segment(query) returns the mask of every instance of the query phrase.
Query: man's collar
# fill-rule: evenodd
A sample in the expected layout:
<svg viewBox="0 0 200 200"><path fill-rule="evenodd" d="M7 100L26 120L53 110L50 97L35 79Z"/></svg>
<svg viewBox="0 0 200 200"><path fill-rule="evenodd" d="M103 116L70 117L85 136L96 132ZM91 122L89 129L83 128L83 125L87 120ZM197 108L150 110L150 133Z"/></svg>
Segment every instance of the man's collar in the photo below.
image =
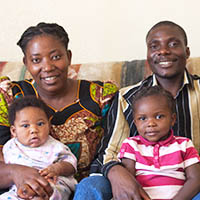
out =
<svg viewBox="0 0 200 200"><path fill-rule="evenodd" d="M185 69L184 73L184 77L183 84L179 91L183 89L182 88L186 85L188 85L192 87L193 89L194 86L191 75L188 73L187 69ZM159 85L157 80L155 74L153 74L153 82L152 86Z"/></svg>

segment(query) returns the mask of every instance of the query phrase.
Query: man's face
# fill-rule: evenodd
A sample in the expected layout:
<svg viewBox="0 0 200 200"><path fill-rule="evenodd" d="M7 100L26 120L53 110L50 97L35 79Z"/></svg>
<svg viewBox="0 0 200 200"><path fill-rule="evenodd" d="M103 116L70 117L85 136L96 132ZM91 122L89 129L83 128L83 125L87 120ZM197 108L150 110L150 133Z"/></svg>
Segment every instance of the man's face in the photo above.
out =
<svg viewBox="0 0 200 200"><path fill-rule="evenodd" d="M183 33L177 28L178 27L166 25L162 25L152 30L147 38L147 59L153 73L160 78L170 79L182 76L185 69L186 63L186 61L190 54L189 48L185 45Z"/></svg>

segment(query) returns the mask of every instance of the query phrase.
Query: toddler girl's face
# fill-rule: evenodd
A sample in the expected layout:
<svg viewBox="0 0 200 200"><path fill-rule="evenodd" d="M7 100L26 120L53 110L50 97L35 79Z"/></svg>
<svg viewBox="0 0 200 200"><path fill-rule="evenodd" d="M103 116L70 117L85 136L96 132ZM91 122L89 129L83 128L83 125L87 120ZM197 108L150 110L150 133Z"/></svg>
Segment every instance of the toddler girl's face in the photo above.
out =
<svg viewBox="0 0 200 200"><path fill-rule="evenodd" d="M16 113L16 118L14 122L14 125L11 126L11 132L13 136L17 138L19 142L26 146L35 147L36 147L40 146L46 142L49 134L50 129L50 125L47 117L45 113L42 109L35 107L26 107Z"/></svg>
<svg viewBox="0 0 200 200"><path fill-rule="evenodd" d="M141 98L141 99L136 102L134 108L135 108L134 113L134 121L138 131L141 136L148 140L148 141L155 142L166 139L168 137L170 128L174 125L176 118L176 114L172 112L168 105L167 99L166 98L162 96L154 95L155 96L150 96Z"/></svg>

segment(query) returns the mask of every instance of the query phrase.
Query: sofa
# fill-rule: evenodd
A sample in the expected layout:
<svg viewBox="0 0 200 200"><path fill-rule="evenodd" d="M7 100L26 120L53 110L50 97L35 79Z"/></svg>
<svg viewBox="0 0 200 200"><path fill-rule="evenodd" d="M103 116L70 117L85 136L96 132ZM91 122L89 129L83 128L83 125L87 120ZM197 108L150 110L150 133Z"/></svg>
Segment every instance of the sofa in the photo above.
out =
<svg viewBox="0 0 200 200"><path fill-rule="evenodd" d="M119 88L125 87L129 85L135 84L151 74L152 73L146 60L144 58L139 60L126 61L106 62L91 63L79 64L73 64L69 66L68 73L68 77L75 79L98 80L104 81L107 80L112 80L117 84ZM11 62L0 62L0 76L6 76L10 77L10 79L15 81L20 80L27 79L31 78L31 76L22 62ZM187 68L190 73L200 75L200 57L192 57L187 60Z"/></svg>

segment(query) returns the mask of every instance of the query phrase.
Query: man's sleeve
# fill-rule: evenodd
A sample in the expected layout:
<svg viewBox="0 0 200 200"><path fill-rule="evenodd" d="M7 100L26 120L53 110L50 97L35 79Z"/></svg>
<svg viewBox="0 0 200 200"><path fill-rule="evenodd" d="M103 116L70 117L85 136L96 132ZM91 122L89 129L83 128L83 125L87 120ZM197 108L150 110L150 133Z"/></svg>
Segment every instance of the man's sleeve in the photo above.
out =
<svg viewBox="0 0 200 200"><path fill-rule="evenodd" d="M130 135L130 131L128 123L125 118L123 111L123 109L125 109L127 105L126 100L121 96L120 92L117 92L114 98L108 113L106 124L104 137L102 139L97 152L97 156L93 163L91 164L91 168L90 173L101 173L105 176L107 176L107 174L110 168L115 165L120 163L118 160L117 155L120 149L121 145L125 138L126 138Z"/></svg>

